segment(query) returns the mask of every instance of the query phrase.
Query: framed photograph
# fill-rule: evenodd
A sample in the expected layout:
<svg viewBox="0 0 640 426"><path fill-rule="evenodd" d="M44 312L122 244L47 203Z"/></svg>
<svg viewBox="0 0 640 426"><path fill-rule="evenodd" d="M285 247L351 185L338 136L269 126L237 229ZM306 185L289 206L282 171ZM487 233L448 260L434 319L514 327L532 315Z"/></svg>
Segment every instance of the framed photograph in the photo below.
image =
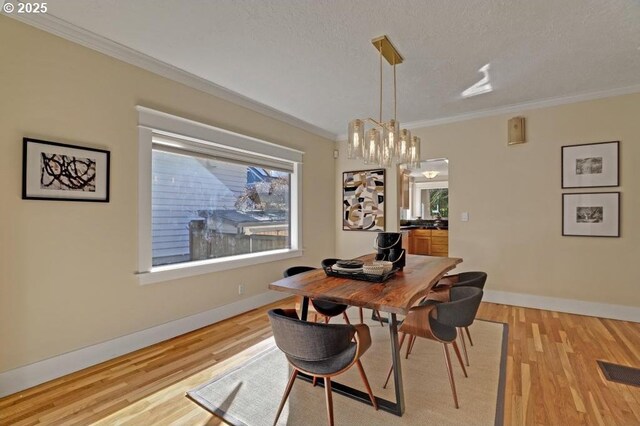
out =
<svg viewBox="0 0 640 426"><path fill-rule="evenodd" d="M608 187L614 187L619 186L619 141L577 145L563 146L561 151L562 163L562 188Z"/></svg>
<svg viewBox="0 0 640 426"><path fill-rule="evenodd" d="M608 192L606 193L579 193L563 194L563 217L562 236L569 236L620 237L620 192Z"/></svg>
<svg viewBox="0 0 640 426"><path fill-rule="evenodd" d="M377 232L385 230L385 169L376 169L374 170L352 171L343 173L343 218L342 222L343 230L354 231L373 231Z"/></svg>
<svg viewBox="0 0 640 426"><path fill-rule="evenodd" d="M23 168L22 199L109 202L109 178L110 156L109 151L35 139L23 138Z"/></svg>

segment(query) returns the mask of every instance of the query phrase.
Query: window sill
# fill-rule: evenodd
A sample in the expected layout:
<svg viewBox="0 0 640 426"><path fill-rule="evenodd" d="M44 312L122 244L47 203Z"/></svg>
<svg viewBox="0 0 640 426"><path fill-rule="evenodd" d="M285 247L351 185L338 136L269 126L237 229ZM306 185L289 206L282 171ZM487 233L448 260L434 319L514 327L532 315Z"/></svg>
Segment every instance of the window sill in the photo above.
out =
<svg viewBox="0 0 640 426"><path fill-rule="evenodd" d="M148 272L137 273L139 284L143 285L168 281L199 275L250 266L258 264L298 257L302 257L302 250L285 249L264 253L255 253L230 257L226 258L212 259L158 267L153 268Z"/></svg>

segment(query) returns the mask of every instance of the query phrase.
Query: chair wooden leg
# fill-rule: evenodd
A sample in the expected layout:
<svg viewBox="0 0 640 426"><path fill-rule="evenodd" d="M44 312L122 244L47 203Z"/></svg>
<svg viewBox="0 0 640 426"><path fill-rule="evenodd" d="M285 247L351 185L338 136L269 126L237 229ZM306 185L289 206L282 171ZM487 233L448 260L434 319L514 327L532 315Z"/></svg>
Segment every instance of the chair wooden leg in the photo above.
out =
<svg viewBox="0 0 640 426"><path fill-rule="evenodd" d="M330 319L330 317L326 316L325 315L324 320L325 324L328 324Z"/></svg>
<svg viewBox="0 0 640 426"><path fill-rule="evenodd" d="M473 346L473 342L471 337L470 334L468 327L465 327L466 332L469 339L470 345Z"/></svg>
<svg viewBox="0 0 640 426"><path fill-rule="evenodd" d="M359 307L359 313L360 319L360 323L363 324L364 322L363 308L361 307Z"/></svg>
<svg viewBox="0 0 640 426"><path fill-rule="evenodd" d="M452 343L453 346L458 359L463 371L465 377L468 377L468 375L464 364L461 356L459 348L455 340Z"/></svg>
<svg viewBox="0 0 640 426"><path fill-rule="evenodd" d="M315 387L317 383L317 376L313 376L312 386Z"/></svg>
<svg viewBox="0 0 640 426"><path fill-rule="evenodd" d="M416 339L416 336L412 336L414 335L410 336L410 339L408 343L406 354L405 358L407 359L411 352Z"/></svg>
<svg viewBox="0 0 640 426"><path fill-rule="evenodd" d="M393 363L390 367L386 380L383 386L383 388L386 388L387 385L391 375L393 371ZM403 333L400 339L399 347L398 351L400 352L406 336L406 333Z"/></svg>
<svg viewBox="0 0 640 426"><path fill-rule="evenodd" d="M445 357L445 361L448 373L450 383L452 390L455 407L457 410L459 407L457 396L452 368L450 357L448 349L448 344L443 342L444 353Z"/></svg>
<svg viewBox="0 0 640 426"><path fill-rule="evenodd" d="M466 340L461 328L458 329L458 334L460 337L462 344L463 351L467 367L468 366L470 366L469 361L466 345Z"/></svg>
<svg viewBox="0 0 640 426"><path fill-rule="evenodd" d="M328 425L332 426L334 425L333 410L331 383L330 377L325 377L324 380L325 392L327 405Z"/></svg>
<svg viewBox="0 0 640 426"><path fill-rule="evenodd" d="M316 312L314 315L314 322L317 322L318 320L318 315Z"/></svg>
<svg viewBox="0 0 640 426"><path fill-rule="evenodd" d="M373 406L375 410L378 410L378 406L372 391L366 375L363 367L360 360L359 359L356 363L357 366L361 377L364 383L366 389L368 393Z"/></svg>
<svg viewBox="0 0 640 426"><path fill-rule="evenodd" d="M350 324L349 325L351 324L348 317L346 312L344 312L343 315L344 321L345 319L346 324Z"/></svg>
<svg viewBox="0 0 640 426"><path fill-rule="evenodd" d="M283 408L289 395L299 370L295 369L294 370L290 378L286 388L282 399L277 412L276 417L273 423L274 426L276 425L281 414Z"/></svg>

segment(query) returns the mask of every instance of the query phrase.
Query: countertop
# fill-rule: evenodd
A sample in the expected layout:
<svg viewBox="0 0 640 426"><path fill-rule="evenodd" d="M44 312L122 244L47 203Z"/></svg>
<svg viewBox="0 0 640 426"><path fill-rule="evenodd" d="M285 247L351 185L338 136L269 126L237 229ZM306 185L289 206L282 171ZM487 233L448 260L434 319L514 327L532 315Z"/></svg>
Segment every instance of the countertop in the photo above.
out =
<svg viewBox="0 0 640 426"><path fill-rule="evenodd" d="M403 230L422 229L441 230L448 230L447 226L438 227L434 226L422 225L409 225L405 226L401 226L400 228L401 232Z"/></svg>

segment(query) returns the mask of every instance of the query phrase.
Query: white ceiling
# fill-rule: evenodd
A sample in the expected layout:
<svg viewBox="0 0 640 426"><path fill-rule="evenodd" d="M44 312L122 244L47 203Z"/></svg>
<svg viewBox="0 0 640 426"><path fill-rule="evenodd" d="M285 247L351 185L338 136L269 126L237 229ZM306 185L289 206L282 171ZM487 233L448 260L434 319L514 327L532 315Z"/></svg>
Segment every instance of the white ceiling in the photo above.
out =
<svg viewBox="0 0 640 426"><path fill-rule="evenodd" d="M49 2L49 14L193 74L335 134L344 134L349 119L377 115L379 59L369 40L386 33L406 59L398 68L398 119L403 123L437 119L529 102L624 88L640 92L640 2L636 0L496 0L489 1L363 0L338 1L320 0L227 0L205 1L155 0L60 0ZM480 79L478 69L489 62L493 92L466 99L461 99L460 93ZM386 77L390 77L390 68L385 66ZM385 111L392 113L390 101ZM384 88L391 88L390 78Z"/></svg>

